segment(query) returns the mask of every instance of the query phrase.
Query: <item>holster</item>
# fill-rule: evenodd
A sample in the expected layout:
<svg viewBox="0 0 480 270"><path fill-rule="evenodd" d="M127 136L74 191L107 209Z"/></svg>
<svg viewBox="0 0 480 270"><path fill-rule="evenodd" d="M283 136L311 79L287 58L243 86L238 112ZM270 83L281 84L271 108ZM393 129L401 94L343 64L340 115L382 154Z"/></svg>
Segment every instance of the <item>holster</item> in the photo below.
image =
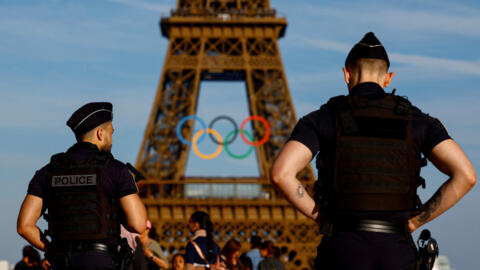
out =
<svg viewBox="0 0 480 270"><path fill-rule="evenodd" d="M418 245L417 256L416 260L410 265L410 270L429 270L433 269L434 263L439 253L438 245L435 239L431 237L429 230L425 229L421 233L417 242ZM415 246L413 242L412 240L413 245Z"/></svg>
<svg viewBox="0 0 480 270"><path fill-rule="evenodd" d="M51 268L57 270L70 269L71 256L71 252L69 251L65 251L67 252L51 252L45 253L45 258L50 262L51 266Z"/></svg>
<svg viewBox="0 0 480 270"><path fill-rule="evenodd" d="M116 261L118 262L117 269L120 270L124 270L128 269L131 264L132 264L134 255L133 252L132 248L129 246L126 238L122 238L120 241L120 248L118 253L118 257Z"/></svg>

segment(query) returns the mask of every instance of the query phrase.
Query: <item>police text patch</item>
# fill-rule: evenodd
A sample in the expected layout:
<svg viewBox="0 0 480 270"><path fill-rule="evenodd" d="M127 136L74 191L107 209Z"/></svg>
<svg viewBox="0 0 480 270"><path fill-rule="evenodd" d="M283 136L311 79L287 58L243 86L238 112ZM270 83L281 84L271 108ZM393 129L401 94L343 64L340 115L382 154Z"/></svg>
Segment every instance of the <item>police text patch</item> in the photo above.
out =
<svg viewBox="0 0 480 270"><path fill-rule="evenodd" d="M55 187L76 186L83 186L96 185L97 183L96 174L91 174L89 175L67 175L53 176L52 179L52 186Z"/></svg>

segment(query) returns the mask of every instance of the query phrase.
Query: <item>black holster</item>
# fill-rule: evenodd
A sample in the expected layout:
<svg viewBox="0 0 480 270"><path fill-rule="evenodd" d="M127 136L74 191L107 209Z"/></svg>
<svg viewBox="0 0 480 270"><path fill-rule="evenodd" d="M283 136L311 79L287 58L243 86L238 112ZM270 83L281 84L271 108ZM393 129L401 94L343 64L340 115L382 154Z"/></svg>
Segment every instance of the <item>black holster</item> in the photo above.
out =
<svg viewBox="0 0 480 270"><path fill-rule="evenodd" d="M133 256L134 256L132 248L129 246L126 238L122 238L120 241L120 248L118 253L118 257L116 261L118 262L117 269L120 270L125 270L129 268L133 261Z"/></svg>
<svg viewBox="0 0 480 270"><path fill-rule="evenodd" d="M70 250L65 252L53 252L45 253L45 258L50 262L52 270L53 269L58 270L69 269L71 268L70 264L71 260L71 254Z"/></svg>
<svg viewBox="0 0 480 270"><path fill-rule="evenodd" d="M418 246L417 258L412 264L410 268L412 270L429 270L433 269L434 263L439 253L438 245L435 239L431 237L429 230L425 229L421 233L417 242Z"/></svg>

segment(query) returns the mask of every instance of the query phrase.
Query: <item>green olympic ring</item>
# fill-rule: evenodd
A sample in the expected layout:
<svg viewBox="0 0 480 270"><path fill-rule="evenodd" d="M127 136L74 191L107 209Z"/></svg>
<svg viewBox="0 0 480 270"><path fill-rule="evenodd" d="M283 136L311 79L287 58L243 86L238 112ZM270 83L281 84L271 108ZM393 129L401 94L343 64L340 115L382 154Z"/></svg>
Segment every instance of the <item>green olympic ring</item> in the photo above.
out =
<svg viewBox="0 0 480 270"><path fill-rule="evenodd" d="M231 157L237 159L243 159L247 157L252 151L254 147L255 146L250 146L249 150L244 154L242 155L237 155L232 153L228 147L229 143L228 145L229 138L233 135L240 133L246 134L250 140L251 141L253 141L253 137L248 131L244 130L235 129L228 133L224 141L224 148L227 154Z"/></svg>

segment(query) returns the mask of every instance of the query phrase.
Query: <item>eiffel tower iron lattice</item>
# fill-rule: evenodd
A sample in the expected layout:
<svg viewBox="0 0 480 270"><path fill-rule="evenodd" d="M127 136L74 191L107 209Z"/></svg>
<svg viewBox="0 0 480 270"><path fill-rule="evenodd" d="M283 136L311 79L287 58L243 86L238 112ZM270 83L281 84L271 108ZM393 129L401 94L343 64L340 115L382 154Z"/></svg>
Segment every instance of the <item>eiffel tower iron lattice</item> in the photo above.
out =
<svg viewBox="0 0 480 270"><path fill-rule="evenodd" d="M147 208L149 219L156 225L160 244L172 254L183 250L188 239L188 219L195 210L203 210L210 214L215 227L215 239L221 247L231 237L237 238L243 245L243 250L249 250L248 239L256 234L265 239L272 239L281 250L287 269L310 269L321 236L315 223L296 211L270 184L270 169L275 157L287 139L296 122L296 116L290 95L277 41L284 36L287 23L285 18L277 16L275 10L271 8L269 0L178 0L176 8L172 10L170 16L161 18L160 25L163 36L170 40L161 76L142 144L137 158L136 167L148 178L140 184L142 199ZM259 177L185 177L186 164L190 147L179 140L175 129L183 117L196 114L200 82L209 81L244 81L246 86L250 114L260 116L267 120L270 126L271 135L265 143L255 148L259 167ZM214 185L255 185L260 190L252 196L242 197L234 194L234 198L221 198L207 194L203 197L191 197L186 193L187 186ZM299 173L298 177L309 191L313 190L314 177L310 166ZM259 140L265 136L267 131L260 121L251 121L254 139ZM193 138L194 121L185 121L180 131L183 138Z"/></svg>

